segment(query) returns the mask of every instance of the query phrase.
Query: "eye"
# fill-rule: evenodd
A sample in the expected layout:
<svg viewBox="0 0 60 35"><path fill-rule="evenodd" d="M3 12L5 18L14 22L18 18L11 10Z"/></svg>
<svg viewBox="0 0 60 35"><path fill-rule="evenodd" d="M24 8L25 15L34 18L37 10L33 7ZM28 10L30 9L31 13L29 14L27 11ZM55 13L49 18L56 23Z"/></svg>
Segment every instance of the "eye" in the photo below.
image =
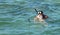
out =
<svg viewBox="0 0 60 35"><path fill-rule="evenodd" d="M38 13L39 15L39 12Z"/></svg>
<svg viewBox="0 0 60 35"><path fill-rule="evenodd" d="M41 12L40 11L40 13L41 13Z"/></svg>

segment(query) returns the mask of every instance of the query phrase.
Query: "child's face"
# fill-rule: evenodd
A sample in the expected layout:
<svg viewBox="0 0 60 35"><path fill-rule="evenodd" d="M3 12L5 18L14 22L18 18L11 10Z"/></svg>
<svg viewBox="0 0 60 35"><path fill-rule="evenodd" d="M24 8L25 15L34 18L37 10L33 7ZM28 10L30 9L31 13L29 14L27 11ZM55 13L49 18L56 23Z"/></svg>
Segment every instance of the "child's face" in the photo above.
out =
<svg viewBox="0 0 60 35"><path fill-rule="evenodd" d="M41 12L38 12L38 14L41 14Z"/></svg>

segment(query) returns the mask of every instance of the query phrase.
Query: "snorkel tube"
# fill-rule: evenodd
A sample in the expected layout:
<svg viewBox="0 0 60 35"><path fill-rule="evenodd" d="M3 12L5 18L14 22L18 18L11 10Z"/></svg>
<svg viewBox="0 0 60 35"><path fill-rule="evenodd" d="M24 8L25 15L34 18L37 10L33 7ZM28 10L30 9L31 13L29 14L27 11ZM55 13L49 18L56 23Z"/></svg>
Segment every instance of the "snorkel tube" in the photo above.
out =
<svg viewBox="0 0 60 35"><path fill-rule="evenodd" d="M38 12L36 8L35 10L38 15Z"/></svg>

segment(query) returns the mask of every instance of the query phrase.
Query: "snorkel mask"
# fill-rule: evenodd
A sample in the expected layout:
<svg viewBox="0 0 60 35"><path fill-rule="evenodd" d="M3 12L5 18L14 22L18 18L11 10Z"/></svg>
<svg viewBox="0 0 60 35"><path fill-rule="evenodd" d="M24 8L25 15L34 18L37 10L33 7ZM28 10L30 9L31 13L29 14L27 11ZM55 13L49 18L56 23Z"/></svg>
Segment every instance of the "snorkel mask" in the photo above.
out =
<svg viewBox="0 0 60 35"><path fill-rule="evenodd" d="M41 12L38 12L38 14L43 14L43 11L39 11Z"/></svg>

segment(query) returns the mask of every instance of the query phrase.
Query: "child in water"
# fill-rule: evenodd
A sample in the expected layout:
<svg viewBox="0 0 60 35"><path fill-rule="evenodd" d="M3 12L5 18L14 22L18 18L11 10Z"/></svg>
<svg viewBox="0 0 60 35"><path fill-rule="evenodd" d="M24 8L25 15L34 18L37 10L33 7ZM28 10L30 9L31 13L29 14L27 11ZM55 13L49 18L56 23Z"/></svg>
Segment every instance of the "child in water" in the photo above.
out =
<svg viewBox="0 0 60 35"><path fill-rule="evenodd" d="M34 22L39 21L37 22L42 22L46 23L45 20L46 18L47 20L48 16L44 14L43 15L43 11L38 12L38 15L34 18Z"/></svg>
<svg viewBox="0 0 60 35"><path fill-rule="evenodd" d="M48 18L48 16L43 14L43 11L41 11L37 13L39 14L33 19L39 21L43 21Z"/></svg>

